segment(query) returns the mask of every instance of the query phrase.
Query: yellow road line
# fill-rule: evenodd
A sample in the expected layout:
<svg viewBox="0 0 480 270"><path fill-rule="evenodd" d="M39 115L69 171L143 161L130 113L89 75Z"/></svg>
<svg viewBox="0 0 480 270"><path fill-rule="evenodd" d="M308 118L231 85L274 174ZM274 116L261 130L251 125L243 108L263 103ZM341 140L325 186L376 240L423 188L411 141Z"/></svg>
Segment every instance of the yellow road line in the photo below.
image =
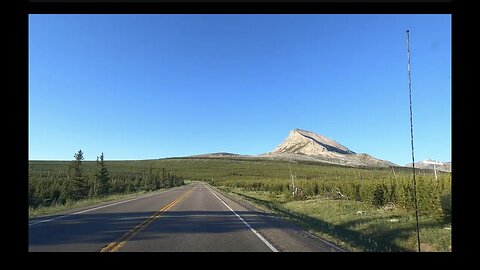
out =
<svg viewBox="0 0 480 270"><path fill-rule="evenodd" d="M101 249L100 252L116 252L125 245L127 241L128 241L137 234L141 231L147 227L154 221L158 219L162 213L167 211L182 200L192 192L197 186L195 188L191 189L182 195L165 206L159 210L154 214L136 226L131 230L126 233L116 241L109 244Z"/></svg>

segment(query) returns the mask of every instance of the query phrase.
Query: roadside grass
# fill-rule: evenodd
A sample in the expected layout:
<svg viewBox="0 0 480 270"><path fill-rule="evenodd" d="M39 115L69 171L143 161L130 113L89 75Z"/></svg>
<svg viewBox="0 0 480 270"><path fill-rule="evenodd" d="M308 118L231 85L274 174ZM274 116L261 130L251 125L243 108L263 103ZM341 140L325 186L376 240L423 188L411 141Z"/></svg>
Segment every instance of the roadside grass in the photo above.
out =
<svg viewBox="0 0 480 270"><path fill-rule="evenodd" d="M117 201L125 200L137 197L141 195L145 195L159 192L169 189L167 188L157 190L148 192L149 191L141 191L133 193L123 194L114 194L101 197L93 198L77 201L68 201L64 204L57 204L50 206L44 206L36 208L29 207L28 212L30 218L59 213L69 211L81 210L90 206L99 205L103 203ZM185 181L185 185L189 184L193 181Z"/></svg>
<svg viewBox="0 0 480 270"><path fill-rule="evenodd" d="M105 202L109 202L117 200L130 199L148 192L142 191L137 193L123 194L108 195L103 197L93 198L77 201L68 201L64 204L57 204L50 206L44 206L36 208L29 207L29 218L58 213L70 210L79 209L98 204Z"/></svg>
<svg viewBox="0 0 480 270"><path fill-rule="evenodd" d="M417 251L415 216L411 211L397 208L390 210L374 207L367 203L347 200L337 200L325 198L318 196L299 201L288 201L286 195L265 191L247 191L237 188L219 187L221 190L239 195L249 201L267 208L271 210L279 216L295 222L299 224L309 231L349 251L372 251L376 252L403 251ZM423 251L451 251L451 231L443 228L452 226L444 223L441 219L427 216L420 216L420 226L421 246Z"/></svg>

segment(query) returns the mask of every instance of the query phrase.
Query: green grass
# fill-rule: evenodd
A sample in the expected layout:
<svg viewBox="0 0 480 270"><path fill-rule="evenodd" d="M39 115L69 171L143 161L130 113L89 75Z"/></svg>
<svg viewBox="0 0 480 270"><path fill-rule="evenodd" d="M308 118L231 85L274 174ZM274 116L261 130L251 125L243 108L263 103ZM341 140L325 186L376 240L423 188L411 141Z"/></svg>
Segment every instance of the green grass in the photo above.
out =
<svg viewBox="0 0 480 270"><path fill-rule="evenodd" d="M83 200L77 201L67 201L66 204L58 204L50 206L44 206L36 208L29 207L29 218L58 213L66 211L73 210L77 209L78 210L82 208L99 204L105 202L118 201L136 197L148 193L144 191L139 191L141 192L126 194L118 194L110 195L98 198L91 198Z"/></svg>
<svg viewBox="0 0 480 270"><path fill-rule="evenodd" d="M296 201L288 200L285 195L266 191L247 191L237 188L219 187L226 192L238 195L262 208L270 210L277 215L295 222L301 225L309 231L350 251L415 251L417 247L415 217L413 212L398 208L390 209L374 207L368 203L346 200L336 200L317 196L304 200ZM452 226L432 216L420 216L420 230L422 247L423 251L451 251L451 231L443 228ZM392 218L399 221L391 222ZM362 210L362 214L356 213Z"/></svg>
<svg viewBox="0 0 480 270"><path fill-rule="evenodd" d="M185 183L189 181L206 181L215 186L249 200L286 218L294 220L313 232L352 251L414 251L416 247L415 225L411 169L405 168L395 168L395 176L390 168L357 168L310 162L291 162L257 159L229 158L177 158L154 160L126 161L105 161L113 178L135 173L141 173L151 169L158 174L163 169L184 179ZM417 197L419 205L422 243L424 251L451 251L451 231L443 229L450 226L451 174L440 172L436 182L432 170L417 170ZM29 161L30 179L49 181L52 175L60 175L65 173L68 163L63 161ZM290 169L296 178L296 186L304 191L304 198L293 198L290 175ZM95 172L95 162L86 161L83 166L87 174ZM390 211L382 210L381 205L396 204L396 209ZM130 180L135 178L124 178L125 186ZM338 192L345 196L339 199ZM399 222L390 222L395 217ZM355 214L363 210L365 214Z"/></svg>
<svg viewBox="0 0 480 270"><path fill-rule="evenodd" d="M278 215L296 222L303 226L308 230L350 251L414 251L416 247L415 218L412 212L401 209L386 210L382 208L376 208L367 203L345 200L338 200L316 197L301 201L285 201L285 196L263 191L246 191L239 189L222 188L222 190L239 195L256 204L271 210ZM451 251L451 231L443 229L447 225L435 218L424 216L420 216L420 229L423 251ZM391 222L390 219L397 219L399 222ZM357 214L357 211L363 211L363 214Z"/></svg>
<svg viewBox="0 0 480 270"><path fill-rule="evenodd" d="M58 204L50 206L44 206L36 208L29 207L29 218L37 217L47 215L59 213L67 211L80 210L83 208L85 208L107 202L120 201L129 199L137 197L141 195L156 193L167 189L165 188L149 192L145 191L141 191L133 193L123 194L117 194L109 195L97 198L91 198L83 200L77 201L69 201L65 204ZM191 180L185 183L185 185L191 184Z"/></svg>

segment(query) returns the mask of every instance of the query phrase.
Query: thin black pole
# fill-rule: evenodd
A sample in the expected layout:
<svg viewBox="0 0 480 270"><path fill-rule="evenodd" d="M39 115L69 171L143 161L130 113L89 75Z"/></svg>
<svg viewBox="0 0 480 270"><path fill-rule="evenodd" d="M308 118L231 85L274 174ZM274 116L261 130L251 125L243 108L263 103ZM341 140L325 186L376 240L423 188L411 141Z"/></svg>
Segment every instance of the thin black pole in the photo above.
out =
<svg viewBox="0 0 480 270"><path fill-rule="evenodd" d="M413 173L414 203L415 207L416 225L417 239L418 247L418 251L421 252L420 241L419 225L418 212L417 198L416 193L416 186L415 169L414 152L413 129L413 124L412 101L411 79L410 64L410 58L409 35L409 30L406 31L407 51L407 61L408 77L410 108L410 120L411 142L412 164Z"/></svg>

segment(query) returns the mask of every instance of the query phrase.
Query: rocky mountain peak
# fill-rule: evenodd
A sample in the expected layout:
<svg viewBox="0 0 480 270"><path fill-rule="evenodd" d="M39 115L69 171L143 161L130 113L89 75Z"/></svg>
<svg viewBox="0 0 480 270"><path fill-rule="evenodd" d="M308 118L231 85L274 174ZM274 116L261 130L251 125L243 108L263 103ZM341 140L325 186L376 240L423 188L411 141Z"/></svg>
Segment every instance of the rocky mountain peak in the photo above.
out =
<svg viewBox="0 0 480 270"><path fill-rule="evenodd" d="M288 137L278 146L271 153L288 153L308 155L319 155L342 154L354 154L354 152L350 150L346 147L329 138L319 134L301 129L294 129L289 132Z"/></svg>
<svg viewBox="0 0 480 270"><path fill-rule="evenodd" d="M358 154L354 152L330 138L313 132L301 129L292 129L287 138L271 152L261 155L261 156L274 159L291 160L300 160L317 161L352 166L373 166L378 167L399 166L393 163L376 158L364 153Z"/></svg>

